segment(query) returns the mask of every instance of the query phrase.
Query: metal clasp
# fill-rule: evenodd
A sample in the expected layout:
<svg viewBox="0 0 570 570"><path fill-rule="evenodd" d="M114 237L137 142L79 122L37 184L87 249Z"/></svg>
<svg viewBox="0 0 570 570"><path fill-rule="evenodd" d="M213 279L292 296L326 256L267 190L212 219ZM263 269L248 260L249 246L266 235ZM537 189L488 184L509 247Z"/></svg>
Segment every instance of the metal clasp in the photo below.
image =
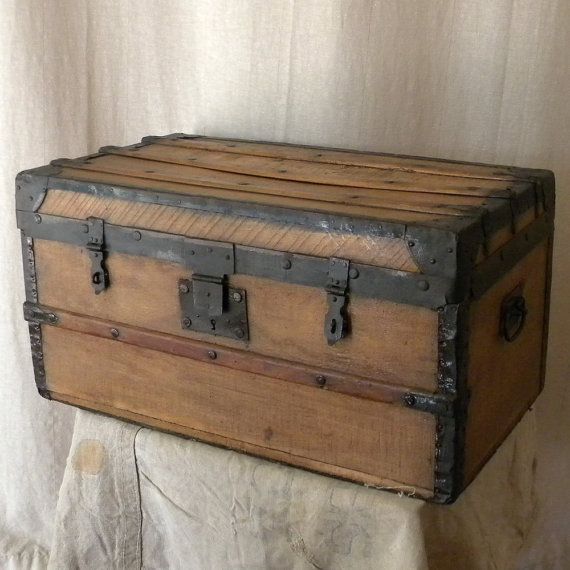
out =
<svg viewBox="0 0 570 570"><path fill-rule="evenodd" d="M104 240L104 220L94 217L89 217L86 224L84 226L84 230L87 235L86 246L91 262L91 283L94 290L95 294L99 294L107 288L109 284L109 275L105 263Z"/></svg>
<svg viewBox="0 0 570 570"><path fill-rule="evenodd" d="M333 345L344 337L348 330L347 297L350 261L338 258L330 258L326 286L328 310L325 319L324 331L329 345Z"/></svg>
<svg viewBox="0 0 570 570"><path fill-rule="evenodd" d="M193 275L193 296L194 306L197 310L206 314L210 317L217 317L222 315L224 302L224 279L221 277L215 277L204 275Z"/></svg>
<svg viewBox="0 0 570 570"><path fill-rule="evenodd" d="M194 274L191 279L180 279L178 283L180 302L182 317L181 324L183 329L193 331L245 341L249 340L249 332L247 314L247 301L245 289L229 288L224 277Z"/></svg>

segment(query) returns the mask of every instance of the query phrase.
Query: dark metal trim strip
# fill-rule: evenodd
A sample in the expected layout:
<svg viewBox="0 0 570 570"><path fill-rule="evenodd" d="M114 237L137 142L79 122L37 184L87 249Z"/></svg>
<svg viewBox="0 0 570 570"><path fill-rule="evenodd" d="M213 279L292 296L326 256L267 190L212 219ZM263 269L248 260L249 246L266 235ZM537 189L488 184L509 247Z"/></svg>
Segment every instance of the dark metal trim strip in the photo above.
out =
<svg viewBox="0 0 570 570"><path fill-rule="evenodd" d="M74 180L51 177L48 188L94 195L106 198L110 198L136 202L156 204L240 217L262 219L278 223L298 225L318 232L337 232L395 238L402 238L405 234L406 226L400 223L355 216L349 216L260 204L253 202L242 202L202 196L192 196L173 192Z"/></svg>
<svg viewBox="0 0 570 570"><path fill-rule="evenodd" d="M228 367L287 381L341 393L351 396L407 407L412 407L426 413L437 414L449 414L454 402L445 396L420 392L411 392L403 386L383 383L357 376L350 376L335 371L318 368L249 352L206 343L189 338L170 334L160 333L121 323L117 323L42 306L36 303L26 302L24 306L24 316L31 326L38 327L42 325L53 326L74 332L91 335L188 358L218 366ZM411 406L412 399L416 405Z"/></svg>
<svg viewBox="0 0 570 570"><path fill-rule="evenodd" d="M34 377L39 394L47 399L51 399L47 388L43 354L43 349L41 325L37 322L29 322L29 330ZM35 265L34 244L32 238L26 236L22 233L21 237L23 258L24 266L24 279L27 303L37 303L38 299L36 271Z"/></svg>
<svg viewBox="0 0 570 570"><path fill-rule="evenodd" d="M195 272L209 275L242 274L314 287L324 288L327 281L329 262L328 258L301 255L189 238L178 235L105 224L105 248L107 252L150 257L173 263L181 264ZM435 309L444 305L453 298L454 280L360 264L350 264L354 271L349 283L349 291L354 295L387 300ZM18 227L27 235L39 239L51 240L81 246L85 244L85 221L56 216L35 214L31 212L17 212Z"/></svg>
<svg viewBox="0 0 570 570"><path fill-rule="evenodd" d="M465 439L469 397L467 384L468 362L468 302L457 305L449 305L439 312L439 365L438 369L439 395L453 395L453 408L450 413L438 415L436 432L435 485L434 502L446 504L452 503L463 489L464 483Z"/></svg>
<svg viewBox="0 0 570 570"><path fill-rule="evenodd" d="M475 299L484 294L499 278L510 270L541 242L553 234L553 222L550 213L545 212L542 216L538 218L524 229L514 238L508 242L478 266L474 270L471 281L471 293Z"/></svg>

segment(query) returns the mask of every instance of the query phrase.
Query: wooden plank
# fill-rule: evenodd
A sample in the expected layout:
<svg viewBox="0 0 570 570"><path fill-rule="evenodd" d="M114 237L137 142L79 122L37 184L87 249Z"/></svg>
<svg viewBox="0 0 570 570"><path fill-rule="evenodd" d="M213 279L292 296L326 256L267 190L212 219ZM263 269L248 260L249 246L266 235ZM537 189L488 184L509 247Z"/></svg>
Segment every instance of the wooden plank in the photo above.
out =
<svg viewBox="0 0 570 570"><path fill-rule="evenodd" d="M359 377L349 373L341 374L328 369L318 368L276 358L265 357L246 351L227 348L190 339L130 326L117 321L108 321L42 306L42 311L56 314L58 328L109 339L119 342L204 362L212 365L239 370L312 387L318 390L322 389L367 399L404 406L404 397L410 391L400 386L393 386Z"/></svg>
<svg viewBox="0 0 570 570"><path fill-rule="evenodd" d="M39 287L39 302L48 306L165 333L193 338L220 345L249 350L256 353L353 374L386 383L412 387L431 392L437 388L437 312L424 308L365 298L353 297L350 302L351 334L332 347L327 344L323 330L327 308L325 290L246 276L232 276L229 284L247 290L250 339L248 344L230 339L181 330L177 285L180 278L191 276L180 266L153 259L117 254L110 254L107 261L111 285L104 293L94 296L90 281L90 260L81 248L55 242L35 240L36 262Z"/></svg>
<svg viewBox="0 0 570 570"><path fill-rule="evenodd" d="M52 399L81 408L98 412L137 424L157 429L169 433L205 442L213 445L227 448L276 462L285 463L311 471L362 484L382 490L389 490L411 497L428 499L434 496L433 488L424 489L416 485L412 486L406 485L381 477L312 460L307 458L296 456L277 450L266 448L200 431L152 417L141 415L128 410L118 409L99 402L95 402L56 392L50 392Z"/></svg>
<svg viewBox="0 0 570 570"><path fill-rule="evenodd" d="M355 172L337 166L340 171L323 174L288 172L289 164L266 169L240 166L232 162L228 163L223 155L216 157L215 169L212 160L203 159L207 166L199 167L199 160L188 160L188 165L144 158L144 153L151 154L152 147L141 147L138 151L132 150L119 151L126 154L108 154L91 158L68 166L96 172L104 172L157 180L236 190L252 194L267 194L295 196L307 200L329 201L337 203L356 202L366 206L383 207L374 201L374 190L391 190L401 192L403 201L406 192L433 194L433 208L445 203L445 195L460 195L483 198L505 198L509 195L505 188L495 181L484 180L477 186L463 186L457 182L463 179L455 177L434 177L430 184L426 183L425 176L414 173L390 172L390 177L381 177L376 173L385 171L362 172L358 167ZM529 183L516 182L509 185L511 187ZM239 171L234 173L230 168Z"/></svg>
<svg viewBox="0 0 570 570"><path fill-rule="evenodd" d="M298 457L428 489L433 487L435 446L435 418L431 415L386 404L359 399L227 369L223 370L203 363L52 327L44 327L44 352L49 391L91 402L98 402L118 411L125 410L145 417L161 419L172 426L184 426L202 433L237 441L258 447L261 455L269 448L282 452L291 464Z"/></svg>
<svg viewBox="0 0 570 570"><path fill-rule="evenodd" d="M380 188L376 189L356 188L350 186L328 185L317 185L309 183L284 180L277 180L251 177L247 183L228 182L214 187L225 188L242 192L251 191L263 194L273 194L280 195L285 194L297 197L330 201L337 203L344 202L357 205L369 205L386 208L397 209L412 209L419 212L434 213L446 212L446 207L449 215L455 215L476 208L485 204L507 199L506 195L501 197L474 196L461 194L441 193L433 193ZM143 149L136 150L119 150L113 152L127 156L142 156ZM167 155L161 161L166 162L175 160ZM208 186L202 185L202 191L207 191ZM140 174L139 178L145 179L147 177Z"/></svg>
<svg viewBox="0 0 570 570"><path fill-rule="evenodd" d="M121 173L121 169L116 169L115 173L107 171L104 172L85 168L73 168L67 167L62 169L58 177L71 180L94 182L140 189L151 189L155 191L157 196L162 192L175 192L183 195L236 201L240 202L308 211L329 213L388 222L404 223L417 222L423 222L428 223L442 219L451 220L455 217L404 209L372 207L297 198L287 196L287 190L284 186L278 195L259 193L253 193L241 190L239 184L231 182L225 185L220 182L208 184L208 180L196 181L194 184L170 181L166 179L153 179L136 177L132 172L128 175ZM284 182L279 182L275 186L278 193L277 187L281 186Z"/></svg>
<svg viewBox="0 0 570 570"><path fill-rule="evenodd" d="M385 237L334 232L315 232L298 225L273 223L259 219L217 214L147 203L123 201L59 190L50 190L41 206L40 213L79 219L95 216L105 219L107 223L129 227L136 227L208 240L229 242L242 245L322 257L338 257L348 259L354 262L412 272L419 272L405 240Z"/></svg>
<svg viewBox="0 0 570 570"><path fill-rule="evenodd" d="M469 380L470 398L466 437L466 453L465 476L469 483L533 402L540 391L546 267L548 246L546 242L536 248L482 297L472 304L470 316ZM500 333L501 303L518 285L522 286L528 309L527 321L521 335L512 343L505 342Z"/></svg>
<svg viewBox="0 0 570 570"><path fill-rule="evenodd" d="M493 180L515 180L517 176L516 170L511 167L490 165L453 161L435 158L419 157L344 149L330 149L318 147L213 138L199 137L200 138L171 140L165 139L158 139L155 144L216 151L284 159L303 160L327 164L361 166L390 170L400 170L435 175L440 175Z"/></svg>
<svg viewBox="0 0 570 570"><path fill-rule="evenodd" d="M318 161L287 159L227 152L158 144L132 148L109 148L106 152L116 155L172 164L177 165L278 180L303 182L318 185L325 184L334 187L348 187L353 194L359 191L362 196L373 195L364 191L392 188L401 192L447 193L470 196L489 196L493 191L500 192L519 184L518 180L479 179L427 174L406 169L382 169L346 164L326 164ZM92 159L93 163L105 162L105 157ZM171 172L178 171L173 166Z"/></svg>

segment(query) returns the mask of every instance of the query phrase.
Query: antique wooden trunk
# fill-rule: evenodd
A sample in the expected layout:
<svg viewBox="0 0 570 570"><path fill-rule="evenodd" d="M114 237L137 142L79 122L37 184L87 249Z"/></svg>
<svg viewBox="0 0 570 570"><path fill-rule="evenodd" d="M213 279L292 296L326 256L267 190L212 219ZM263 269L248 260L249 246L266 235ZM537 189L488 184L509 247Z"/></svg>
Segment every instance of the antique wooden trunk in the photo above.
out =
<svg viewBox="0 0 570 570"><path fill-rule="evenodd" d="M17 216L23 239L26 291L25 316L29 323L36 382L40 393L48 398L307 469L440 502L451 502L477 473L539 394L544 377L555 181L547 171L174 134L149 138L129 147L105 147L93 155L23 172L17 177Z"/></svg>

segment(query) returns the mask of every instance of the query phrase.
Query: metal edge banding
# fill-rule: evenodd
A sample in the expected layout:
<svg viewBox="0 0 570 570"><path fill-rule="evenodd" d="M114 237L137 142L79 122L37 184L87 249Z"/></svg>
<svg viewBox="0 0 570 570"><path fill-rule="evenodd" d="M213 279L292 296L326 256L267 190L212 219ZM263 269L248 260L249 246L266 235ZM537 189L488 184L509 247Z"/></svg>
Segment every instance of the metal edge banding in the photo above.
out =
<svg viewBox="0 0 570 570"><path fill-rule="evenodd" d="M433 502L445 504L453 503L463 488L463 470L465 455L465 433L469 398L467 385L468 331L468 304L465 303L445 306L439 313L439 364L438 369L439 393L454 395L453 409L450 415L438 415L436 433L436 462L434 495Z"/></svg>
<svg viewBox="0 0 570 570"><path fill-rule="evenodd" d="M182 264L198 273L230 275L235 273L267 278L296 284L322 288L326 285L329 259L240 246L230 244L190 238L174 234L105 224L105 248L108 253L121 253L155 258L163 261ZM359 264L351 264L356 276L350 279L349 291L356 295L387 300L435 309L445 304L453 297L455 280ZM18 226L32 237L84 246L86 221L56 216L35 214L28 212L18 212ZM290 262L284 266L283 260Z"/></svg>
<svg viewBox="0 0 570 570"><path fill-rule="evenodd" d="M439 274L449 278L454 278L457 271L457 233L450 231L436 230L432 228L417 226L407 226L406 230L405 239L409 250L414 260L423 274L433 274L435 270Z"/></svg>
<svg viewBox="0 0 570 570"><path fill-rule="evenodd" d="M44 364L42 335L41 324L37 322L29 322L28 325L30 339L32 362L35 381L39 394L46 399L51 399L47 385ZM36 271L35 264L34 246L32 238L21 232L22 253L24 268L24 278L26 298L26 304L31 303L37 303L38 299Z"/></svg>
<svg viewBox="0 0 570 570"><path fill-rule="evenodd" d="M61 169L50 165L41 167L20 172L16 177L15 184L15 191L16 206L17 210L28 211L37 211L42 204L49 186L50 178L60 173Z"/></svg>
<svg viewBox="0 0 570 570"><path fill-rule="evenodd" d="M441 405L436 406L430 401L430 409L436 416L434 490L433 502L444 504L452 503L457 497L463 486L463 469L465 450L465 433L468 402L467 377L467 324L467 304L449 304L439 310L438 329L438 393L432 399ZM406 397L406 402L411 408L422 410L423 403L421 398L412 395Z"/></svg>
<svg viewBox="0 0 570 570"><path fill-rule="evenodd" d="M471 293L475 299L480 297L503 275L509 271L542 241L552 235L553 225L550 212L546 212L522 230L519 234L494 253L474 269L471 278Z"/></svg>
<svg viewBox="0 0 570 570"><path fill-rule="evenodd" d="M405 233L405 224L354 216L345 216L334 214L253 203L249 203L204 196L193 196L160 190L155 190L60 178L49 178L49 189L63 190L128 201L178 207L218 214L266 220L279 223L297 225L321 232L349 233L359 235L372 235L378 237L403 238Z"/></svg>

